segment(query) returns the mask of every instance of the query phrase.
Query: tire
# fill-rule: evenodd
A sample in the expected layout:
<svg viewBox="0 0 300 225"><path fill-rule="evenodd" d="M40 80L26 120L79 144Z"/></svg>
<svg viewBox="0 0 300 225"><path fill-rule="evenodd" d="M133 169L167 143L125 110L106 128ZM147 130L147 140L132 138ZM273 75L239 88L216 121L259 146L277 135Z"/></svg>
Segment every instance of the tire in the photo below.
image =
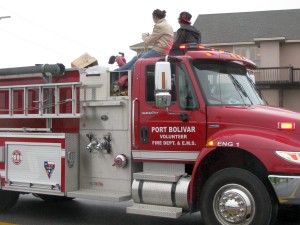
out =
<svg viewBox="0 0 300 225"><path fill-rule="evenodd" d="M206 182L200 196L200 209L203 221L205 225L267 225L272 224L276 221L277 211L277 205L276 201L273 201L262 181L253 174L246 170L237 168L227 168L214 173Z"/></svg>
<svg viewBox="0 0 300 225"><path fill-rule="evenodd" d="M19 194L18 192L8 191L0 190L0 203L1 201L0 208L0 212L7 210L13 207L17 202L19 198Z"/></svg>

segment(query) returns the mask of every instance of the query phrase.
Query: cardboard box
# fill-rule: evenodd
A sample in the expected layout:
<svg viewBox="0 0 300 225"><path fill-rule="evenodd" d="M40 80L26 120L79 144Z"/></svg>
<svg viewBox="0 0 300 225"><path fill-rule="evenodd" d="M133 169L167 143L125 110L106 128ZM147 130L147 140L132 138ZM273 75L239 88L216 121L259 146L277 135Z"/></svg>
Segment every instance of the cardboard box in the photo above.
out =
<svg viewBox="0 0 300 225"><path fill-rule="evenodd" d="M71 66L72 68L76 67L77 68L87 68L93 66L98 65L98 63L96 59L97 58L95 58L91 56L87 53L86 53L82 55L78 58L73 61L72 60Z"/></svg>

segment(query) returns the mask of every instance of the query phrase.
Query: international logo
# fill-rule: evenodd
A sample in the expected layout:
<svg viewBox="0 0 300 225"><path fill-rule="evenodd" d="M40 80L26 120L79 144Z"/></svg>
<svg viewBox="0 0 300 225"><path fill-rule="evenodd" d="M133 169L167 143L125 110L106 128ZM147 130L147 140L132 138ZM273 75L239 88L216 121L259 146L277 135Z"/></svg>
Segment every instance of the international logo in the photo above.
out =
<svg viewBox="0 0 300 225"><path fill-rule="evenodd" d="M55 167L55 163L54 162L44 161L44 167L48 176L49 180L50 179Z"/></svg>

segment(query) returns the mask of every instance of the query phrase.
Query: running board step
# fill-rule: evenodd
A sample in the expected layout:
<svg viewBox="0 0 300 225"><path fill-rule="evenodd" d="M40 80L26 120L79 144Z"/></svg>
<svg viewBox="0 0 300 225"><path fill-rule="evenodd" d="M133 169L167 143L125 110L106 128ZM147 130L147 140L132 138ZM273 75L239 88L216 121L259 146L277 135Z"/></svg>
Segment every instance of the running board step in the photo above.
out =
<svg viewBox="0 0 300 225"><path fill-rule="evenodd" d="M175 219L180 217L180 216L184 214L182 211L182 208L174 207L162 206L156 205L142 204L134 203L133 206L129 207L126 208L127 212L128 213L132 214L145 215L159 217L171 218Z"/></svg>
<svg viewBox="0 0 300 225"><path fill-rule="evenodd" d="M139 180L157 181L166 182L178 182L178 180L185 174L154 174L142 172L138 172L140 173L135 173L133 174L133 178Z"/></svg>
<svg viewBox="0 0 300 225"><path fill-rule="evenodd" d="M126 201L131 199L131 193L107 191L103 191L92 189L83 189L75 191L67 192L67 197L79 198L86 199L104 201L115 202L119 202Z"/></svg>

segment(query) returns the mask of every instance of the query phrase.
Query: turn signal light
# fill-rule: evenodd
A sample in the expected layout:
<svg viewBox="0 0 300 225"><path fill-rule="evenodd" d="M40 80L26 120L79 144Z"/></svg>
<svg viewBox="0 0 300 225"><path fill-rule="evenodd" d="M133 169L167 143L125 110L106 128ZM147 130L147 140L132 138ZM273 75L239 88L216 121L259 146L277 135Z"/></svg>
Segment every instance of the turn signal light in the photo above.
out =
<svg viewBox="0 0 300 225"><path fill-rule="evenodd" d="M207 147L214 147L214 142L212 141L208 141L206 144Z"/></svg>

